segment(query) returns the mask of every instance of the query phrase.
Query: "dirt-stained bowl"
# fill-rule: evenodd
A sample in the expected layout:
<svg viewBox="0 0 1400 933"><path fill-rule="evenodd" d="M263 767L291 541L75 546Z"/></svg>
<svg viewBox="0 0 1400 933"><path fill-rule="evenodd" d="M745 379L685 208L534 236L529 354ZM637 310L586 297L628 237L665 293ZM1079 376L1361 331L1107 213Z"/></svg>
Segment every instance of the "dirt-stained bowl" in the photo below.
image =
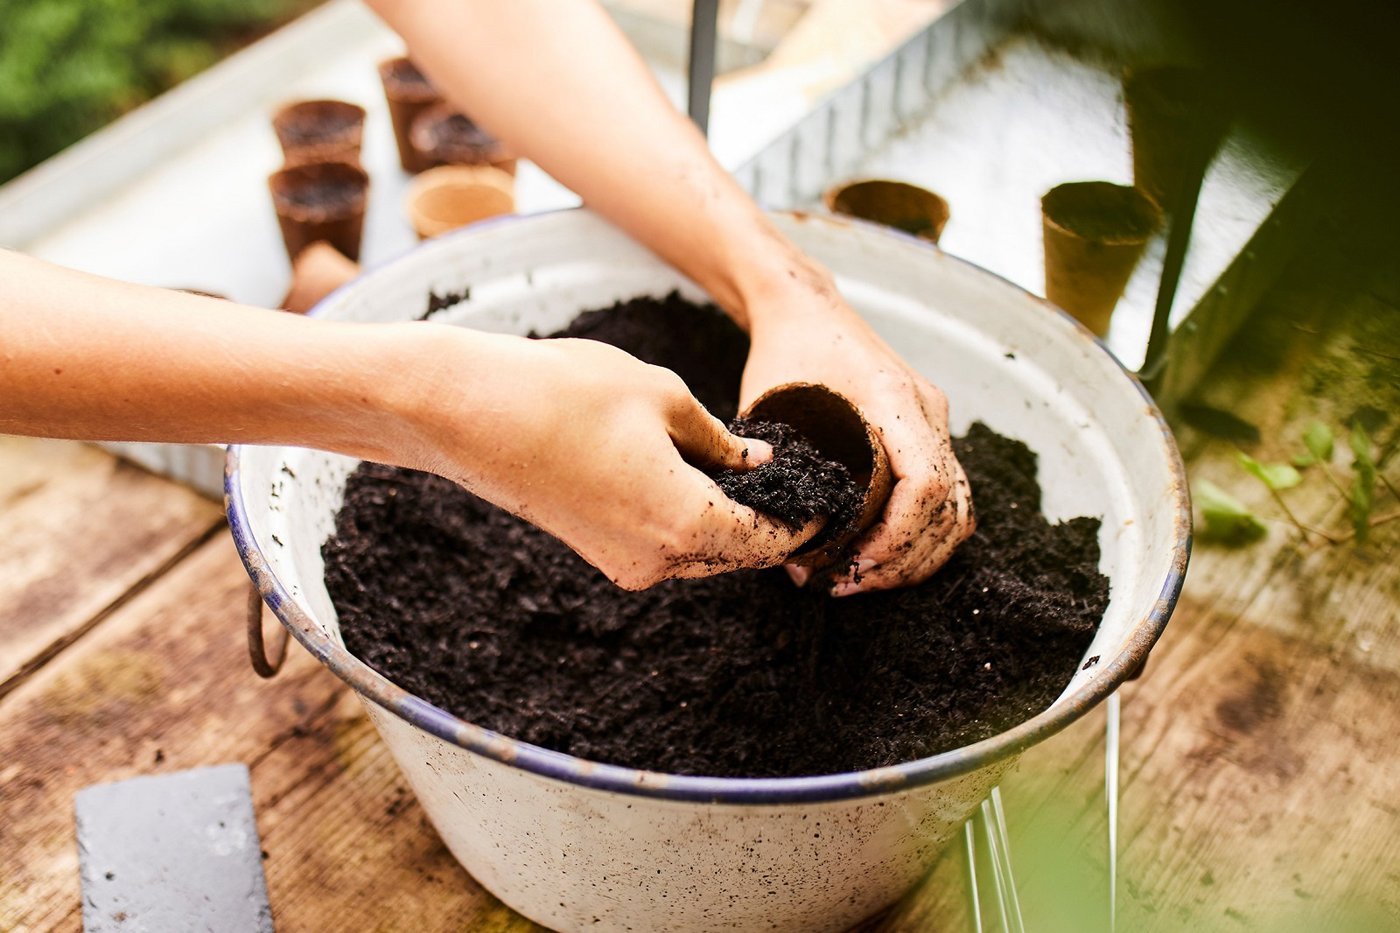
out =
<svg viewBox="0 0 1400 933"><path fill-rule="evenodd" d="M1103 623L1067 688L1049 709L989 739L924 759L876 770L779 779L743 779L669 775L589 762L486 731L400 689L345 650L325 584L320 545L328 538L354 459L299 448L233 447L226 471L228 511L238 550L268 603L301 644L355 689L446 845L480 883L520 913L557 930L844 930L899 898L915 884L1020 752L1077 720L1141 667L1172 611L1185 573L1191 532L1187 485L1171 434L1144 390L1081 325L1005 281L909 237L841 218L777 215L782 231L831 270L850 303L918 369L947 391L955 433L977 419L1039 452L1044 511L1052 521L1080 515L1101 516L1101 568L1113 585ZM485 222L438 238L334 292L312 315L354 321L392 321L418 314L429 292L470 292L469 298L435 314L433 320L501 333L553 332L584 310L643 295L703 297L689 281L596 216L579 210Z"/></svg>

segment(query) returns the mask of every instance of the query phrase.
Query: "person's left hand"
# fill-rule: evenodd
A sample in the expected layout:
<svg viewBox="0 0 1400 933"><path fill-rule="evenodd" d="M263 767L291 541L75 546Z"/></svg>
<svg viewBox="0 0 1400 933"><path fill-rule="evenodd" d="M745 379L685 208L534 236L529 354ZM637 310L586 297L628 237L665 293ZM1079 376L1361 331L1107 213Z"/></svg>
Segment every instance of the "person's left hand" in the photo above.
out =
<svg viewBox="0 0 1400 933"><path fill-rule="evenodd" d="M909 367L844 301L827 272L812 267L807 275L764 297L762 305L748 308L752 343L741 386L741 409L773 386L796 380L824 384L849 398L883 439L895 481L884 515L854 544L855 565L838 578L832 594L840 596L919 583L931 576L976 529L969 484L950 444L947 401L942 392ZM811 573L803 568L789 567L794 580L802 585Z"/></svg>

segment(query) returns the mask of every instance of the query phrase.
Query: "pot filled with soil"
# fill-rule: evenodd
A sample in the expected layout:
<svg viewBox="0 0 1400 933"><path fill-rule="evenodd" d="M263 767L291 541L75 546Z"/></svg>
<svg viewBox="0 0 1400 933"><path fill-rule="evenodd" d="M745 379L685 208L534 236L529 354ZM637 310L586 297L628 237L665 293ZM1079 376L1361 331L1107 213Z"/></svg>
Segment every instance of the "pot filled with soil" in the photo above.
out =
<svg viewBox="0 0 1400 933"><path fill-rule="evenodd" d="M306 246L323 240L349 260L358 260L368 195L369 177L359 166L347 163L327 162L305 164L282 169L269 177L269 188L288 256L294 262Z"/></svg>
<svg viewBox="0 0 1400 933"><path fill-rule="evenodd" d="M416 161L425 168L444 165L492 166L515 176L517 160L502 144L473 121L444 102L427 107L414 118L410 132L410 141L416 155Z"/></svg>
<svg viewBox="0 0 1400 933"><path fill-rule="evenodd" d="M937 244L950 218L949 205L943 197L929 190L904 182L880 179L871 179L844 183L829 188L823 195L824 204L831 212L880 223Z"/></svg>
<svg viewBox="0 0 1400 933"><path fill-rule="evenodd" d="M366 110L358 105L343 101L325 99L295 102L284 106L273 116L272 124L283 152L286 167L318 162L332 162L359 163Z"/></svg>
<svg viewBox="0 0 1400 933"><path fill-rule="evenodd" d="M1169 616L1184 574L1191 529L1185 482L1172 438L1139 384L1073 322L1003 280L907 237L837 218L779 215L783 231L830 269L858 312L949 394L956 447L973 485L979 529L939 574L922 586L834 601L813 585L797 590L782 571L744 572L620 591L554 539L442 479L297 448L232 448L225 479L236 545L260 591L295 637L355 689L444 842L478 881L515 909L552 929L842 930L890 904L914 885L1022 750L1064 728L1139 669ZM340 289L311 312L322 317L386 321L417 317L493 331L603 340L677 372L718 417L735 418L747 339L684 278L586 210L498 221L445 235ZM780 420L779 460L806 455L834 477L857 472Z"/></svg>
<svg viewBox="0 0 1400 933"><path fill-rule="evenodd" d="M378 67L391 119L402 168L407 172L415 173L429 167L413 147L409 136L414 119L427 108L441 101L441 97L423 73L405 56L382 61Z"/></svg>
<svg viewBox="0 0 1400 933"><path fill-rule="evenodd" d="M1048 300L1071 314L1101 338L1107 335L1113 312L1151 236L1161 224L1162 216L1157 204L1134 187L1099 181L1061 183L1041 198L1045 263L1045 293Z"/></svg>

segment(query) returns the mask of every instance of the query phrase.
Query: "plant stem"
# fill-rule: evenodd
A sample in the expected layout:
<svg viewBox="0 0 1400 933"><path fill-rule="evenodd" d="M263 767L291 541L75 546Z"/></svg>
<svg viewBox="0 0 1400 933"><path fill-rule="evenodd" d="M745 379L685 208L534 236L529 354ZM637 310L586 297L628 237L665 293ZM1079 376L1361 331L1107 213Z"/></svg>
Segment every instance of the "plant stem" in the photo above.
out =
<svg viewBox="0 0 1400 933"><path fill-rule="evenodd" d="M1270 487L1270 493L1287 517L1306 537L1308 533L1315 534L1332 544L1338 544L1346 538L1339 538L1321 529L1311 527L1300 521L1288 505L1279 491Z"/></svg>
<svg viewBox="0 0 1400 933"><path fill-rule="evenodd" d="M1330 464L1324 461L1318 461L1325 475L1334 487L1346 500L1350 501L1350 494L1340 482L1333 471Z"/></svg>

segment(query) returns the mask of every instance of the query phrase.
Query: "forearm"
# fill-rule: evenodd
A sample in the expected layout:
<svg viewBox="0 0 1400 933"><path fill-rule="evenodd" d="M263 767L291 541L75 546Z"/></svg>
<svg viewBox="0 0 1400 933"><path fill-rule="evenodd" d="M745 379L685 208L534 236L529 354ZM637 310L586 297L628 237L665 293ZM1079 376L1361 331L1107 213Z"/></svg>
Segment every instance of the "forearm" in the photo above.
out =
<svg viewBox="0 0 1400 933"><path fill-rule="evenodd" d="M0 432L88 439L127 439L193 443L206 442L282 443L320 447L379 460L405 445L403 409L411 395L413 332L402 326L370 326L316 322L288 313L251 308L215 299L109 281L0 250L0 366Z"/></svg>
<svg viewBox="0 0 1400 933"><path fill-rule="evenodd" d="M381 16L404 37L413 56L451 100L497 135L584 197L584 201L695 280L744 327L750 308L783 306L772 294L820 278L820 272L787 241L710 154L699 131L669 103L644 64L601 7L588 0L368 0Z"/></svg>

